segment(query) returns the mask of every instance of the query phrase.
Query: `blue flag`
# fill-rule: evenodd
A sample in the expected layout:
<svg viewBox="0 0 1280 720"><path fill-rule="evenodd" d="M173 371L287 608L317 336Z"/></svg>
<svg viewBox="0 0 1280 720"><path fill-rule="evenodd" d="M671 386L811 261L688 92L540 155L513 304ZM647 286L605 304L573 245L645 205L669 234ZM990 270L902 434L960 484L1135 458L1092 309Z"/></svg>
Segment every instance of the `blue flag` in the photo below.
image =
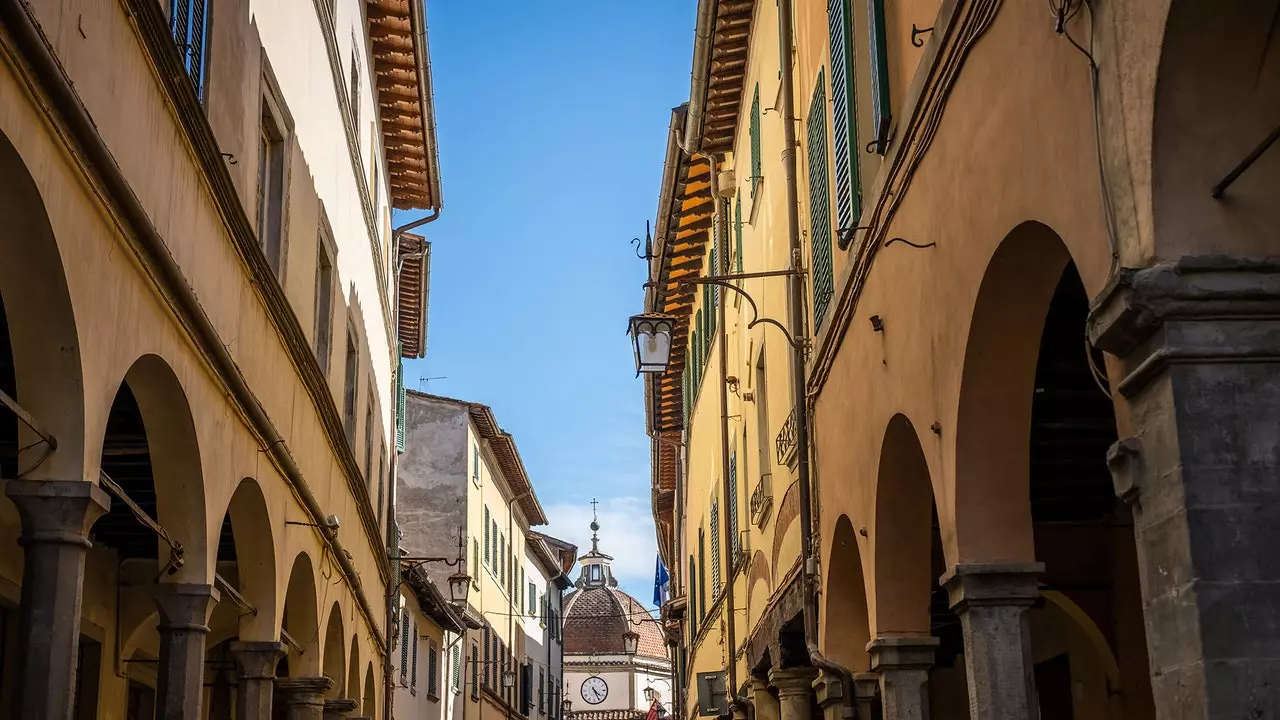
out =
<svg viewBox="0 0 1280 720"><path fill-rule="evenodd" d="M668 597L669 584L670 576L659 555L656 560L653 602L655 606L661 607Z"/></svg>

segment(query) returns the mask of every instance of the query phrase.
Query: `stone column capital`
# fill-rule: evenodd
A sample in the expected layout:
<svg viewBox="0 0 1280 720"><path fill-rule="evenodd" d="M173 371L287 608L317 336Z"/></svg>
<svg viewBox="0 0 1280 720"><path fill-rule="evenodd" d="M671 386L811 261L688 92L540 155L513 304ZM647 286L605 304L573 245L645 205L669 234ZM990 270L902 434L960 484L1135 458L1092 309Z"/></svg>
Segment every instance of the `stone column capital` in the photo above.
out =
<svg viewBox="0 0 1280 720"><path fill-rule="evenodd" d="M865 699L873 699L878 691L879 685L879 675L875 673L856 673L853 677L855 697L860 700Z"/></svg>
<svg viewBox="0 0 1280 720"><path fill-rule="evenodd" d="M812 692L814 681L818 674L818 669L811 667L796 667L772 670L769 674L770 684L777 689L780 697L785 698L797 695L807 695Z"/></svg>
<svg viewBox="0 0 1280 720"><path fill-rule="evenodd" d="M1030 607L1039 596L1038 578L1044 571L1044 563L958 563L940 578L939 583L948 591L951 607L962 614L967 608L981 606L1017 606Z"/></svg>
<svg viewBox="0 0 1280 720"><path fill-rule="evenodd" d="M871 657L871 667L878 672L885 670L906 669L930 669L934 664L936 648L941 644L938 638L930 636L879 636L871 640L866 647Z"/></svg>
<svg viewBox="0 0 1280 720"><path fill-rule="evenodd" d="M844 703L844 686L839 676L826 670L821 670L817 678L811 683L817 703L824 709Z"/></svg>
<svg viewBox="0 0 1280 720"><path fill-rule="evenodd" d="M324 701L323 694L329 691L335 682L330 678L322 675L320 676L288 677L277 678L275 682L276 689L286 695L285 702L286 706L312 705L323 707Z"/></svg>
<svg viewBox="0 0 1280 720"><path fill-rule="evenodd" d="M275 671L280 659L284 657L287 651L287 646L283 642L261 641L236 641L231 643L230 650L237 664L240 678L273 680L276 678Z"/></svg>
<svg viewBox="0 0 1280 720"><path fill-rule="evenodd" d="M358 704L356 700L347 698L339 699L328 699L324 701L323 717L327 719L342 720L349 720L349 714L357 710Z"/></svg>
<svg viewBox="0 0 1280 720"><path fill-rule="evenodd" d="M89 529L97 519L109 511L111 503L108 494L95 484L85 481L36 481L10 480L5 482L5 493L16 505L21 517L23 530L19 543L25 545L35 543L76 545L88 549L91 545L88 536Z"/></svg>
<svg viewBox="0 0 1280 720"><path fill-rule="evenodd" d="M207 634L209 630L208 623L210 615L220 599L220 592L212 585L189 583L162 583L155 586L153 598L160 614L160 629L162 633L166 630L183 630Z"/></svg>

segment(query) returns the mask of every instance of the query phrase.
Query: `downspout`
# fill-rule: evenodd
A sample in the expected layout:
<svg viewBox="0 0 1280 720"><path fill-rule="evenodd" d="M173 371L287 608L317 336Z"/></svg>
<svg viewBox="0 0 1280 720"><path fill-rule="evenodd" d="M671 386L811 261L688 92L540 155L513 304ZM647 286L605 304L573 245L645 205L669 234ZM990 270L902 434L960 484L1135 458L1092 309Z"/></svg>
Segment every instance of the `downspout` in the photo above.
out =
<svg viewBox="0 0 1280 720"><path fill-rule="evenodd" d="M415 253L399 254L400 237L408 231L435 221L441 216L442 208L436 207L427 215L393 229L391 240L392 249L396 254L395 285L395 327L398 333L400 316L399 291L400 278L406 259L426 256L427 245ZM398 452L392 452L391 481L388 496L386 546L389 556L394 555L398 549L399 540L395 515L398 479ZM389 720L394 717L394 694L395 686L392 656L389 643L383 661L384 676L386 689L384 700L384 716ZM398 601L399 589L398 585L387 592L385 622L389 634L399 612ZM399 573L399 568L393 568L393 578ZM397 558L391 557L392 562L398 564ZM403 383L403 378L395 378L399 382Z"/></svg>
<svg viewBox="0 0 1280 720"><path fill-rule="evenodd" d="M686 153L692 155L700 149L704 124L712 40L718 0L699 0L695 32L689 106L683 131L677 139L681 148Z"/></svg>
<svg viewBox="0 0 1280 720"><path fill-rule="evenodd" d="M852 674L849 669L823 656L817 643L817 616L815 579L818 572L818 560L813 549L813 530L809 424L806 371L806 346L793 347L792 363L793 393L796 407L802 565L801 582L805 642L811 664L838 677L842 686L843 718L852 718L856 715ZM793 45L792 0L778 0L781 86L781 107L784 130L784 147L782 155L786 190L787 226L793 274L789 276L789 317L790 331L795 338L807 337L805 325L803 248L799 226L796 148L797 148L792 49Z"/></svg>
<svg viewBox="0 0 1280 720"><path fill-rule="evenodd" d="M73 138L123 213L158 277L158 284L172 293L175 312L186 319L202 353L206 354L231 394L244 409L250 424L264 445L262 451L270 456L301 501L353 591L362 613L372 626L376 616L361 583L359 574L333 528L327 524L325 513L266 412L247 383L237 364L136 195L68 80L62 73L59 61L51 52L24 3L0 1L0 13L58 112L71 131ZM385 639L375 626L370 629L376 644L386 648Z"/></svg>
<svg viewBox="0 0 1280 720"><path fill-rule="evenodd" d="M735 585L738 563L733 551L735 538L733 533L724 532L720 550L729 561L725 601L726 639L728 649L727 686L731 709L736 716L747 717L748 700L739 694L737 678L737 653L735 597ZM727 505L736 490L730 474L729 430L726 309L727 297L717 287L714 291L720 295L717 304L717 330L719 370L720 434L722 482L722 499ZM712 191L715 202L715 215L713 247L719 247L718 266L712 269L713 275L726 275L729 270L729 254L726 247L720 243L721 235L726 232L727 206L717 184L718 159L714 156L708 158L711 164Z"/></svg>
<svg viewBox="0 0 1280 720"><path fill-rule="evenodd" d="M514 655L516 647L514 631L514 620L516 612L514 606L516 577L516 569L514 557L512 559L512 566L510 570L512 584L507 587L508 603L508 639L514 665L515 659ZM513 529L514 517L513 508L515 503L530 495L530 491L527 490L513 496L508 502L508 553L514 556L514 538ZM519 689L513 681L513 700L519 702ZM511 717L510 708L514 703L508 703L507 718ZM498 680L501 687L502 678ZM507 561L504 557L503 562Z"/></svg>

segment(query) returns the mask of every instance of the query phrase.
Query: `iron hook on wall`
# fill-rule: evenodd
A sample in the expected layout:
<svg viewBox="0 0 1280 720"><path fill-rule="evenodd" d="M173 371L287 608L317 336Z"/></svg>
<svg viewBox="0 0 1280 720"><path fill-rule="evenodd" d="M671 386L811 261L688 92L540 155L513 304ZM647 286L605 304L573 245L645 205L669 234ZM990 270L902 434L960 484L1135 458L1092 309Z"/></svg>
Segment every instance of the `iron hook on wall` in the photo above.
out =
<svg viewBox="0 0 1280 720"><path fill-rule="evenodd" d="M933 26L925 28L920 28L913 22L911 36L911 43L915 48L923 47L925 43L918 36L925 33L930 33L934 30Z"/></svg>

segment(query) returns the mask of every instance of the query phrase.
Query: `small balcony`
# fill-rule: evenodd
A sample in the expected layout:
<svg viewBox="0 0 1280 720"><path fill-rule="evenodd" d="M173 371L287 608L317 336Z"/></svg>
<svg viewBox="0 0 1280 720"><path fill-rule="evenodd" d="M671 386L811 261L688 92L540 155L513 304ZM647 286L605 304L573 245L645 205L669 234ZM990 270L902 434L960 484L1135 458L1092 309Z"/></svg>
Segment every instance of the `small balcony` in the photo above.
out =
<svg viewBox="0 0 1280 720"><path fill-rule="evenodd" d="M798 409L794 407L783 424L775 440L776 458L778 464L784 466L791 466L796 456L798 437Z"/></svg>
<svg viewBox="0 0 1280 720"><path fill-rule="evenodd" d="M750 500L750 517L752 524L759 528L763 528L768 522L772 505L772 488L771 473L763 473L752 492Z"/></svg>

